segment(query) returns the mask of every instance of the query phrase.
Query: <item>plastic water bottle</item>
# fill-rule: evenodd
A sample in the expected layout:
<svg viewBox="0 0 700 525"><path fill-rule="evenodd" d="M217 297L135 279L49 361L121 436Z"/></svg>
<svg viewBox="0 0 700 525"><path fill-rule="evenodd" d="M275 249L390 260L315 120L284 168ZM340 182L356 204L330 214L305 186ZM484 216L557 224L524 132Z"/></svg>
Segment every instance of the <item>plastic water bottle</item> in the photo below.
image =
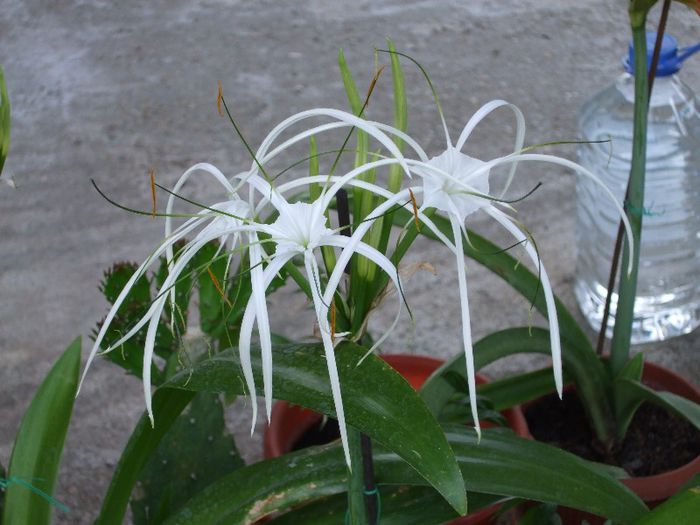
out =
<svg viewBox="0 0 700 525"><path fill-rule="evenodd" d="M680 50L675 39L667 34L663 42L649 106L645 192L643 212L643 224L637 294L634 311L632 343L641 343L661 340L690 332L700 324L700 117L696 95L678 77L682 62L700 49L700 44ZM582 107L579 118L580 136L585 141L612 141L604 143L582 144L579 149L579 162L598 175L622 203L629 176L632 146L634 90L633 48L630 44L629 56L624 60L625 72L609 87L598 93ZM598 187L579 176L577 187L577 265L574 289L580 308L591 325L599 331L602 319L612 256L619 220L617 213ZM611 337L618 296L613 293L607 336ZM656 33L647 33L648 67L650 67Z"/></svg>

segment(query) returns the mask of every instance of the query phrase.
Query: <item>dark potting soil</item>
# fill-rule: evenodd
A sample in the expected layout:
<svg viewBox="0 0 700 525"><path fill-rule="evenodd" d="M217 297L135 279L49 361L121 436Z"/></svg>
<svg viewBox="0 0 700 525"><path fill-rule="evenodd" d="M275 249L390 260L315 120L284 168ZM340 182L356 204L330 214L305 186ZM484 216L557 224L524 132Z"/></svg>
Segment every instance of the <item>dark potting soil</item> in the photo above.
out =
<svg viewBox="0 0 700 525"><path fill-rule="evenodd" d="M554 394L545 397L526 407L524 411L532 436L536 439L553 445L590 460L607 463L621 467L630 475L636 477L654 475L680 467L700 455L700 431L684 419L668 412L655 404L645 403L638 409L629 427L626 437L618 449L606 454L601 449L589 425L581 403L574 392L565 392L561 402Z"/></svg>
<svg viewBox="0 0 700 525"><path fill-rule="evenodd" d="M337 420L330 418L324 418L303 433L294 443L292 447L292 451L300 450L312 446L325 444L340 438L340 432Z"/></svg>

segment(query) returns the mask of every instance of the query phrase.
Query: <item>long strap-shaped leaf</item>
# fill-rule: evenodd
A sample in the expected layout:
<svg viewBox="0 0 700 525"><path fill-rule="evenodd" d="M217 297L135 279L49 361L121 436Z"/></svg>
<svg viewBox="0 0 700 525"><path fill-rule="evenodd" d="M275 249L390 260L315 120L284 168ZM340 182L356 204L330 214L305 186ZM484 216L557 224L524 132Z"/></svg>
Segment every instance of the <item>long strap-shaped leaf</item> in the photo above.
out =
<svg viewBox="0 0 700 525"><path fill-rule="evenodd" d="M433 488L425 486L393 486L380 488L377 495L379 511L378 522L382 525L435 525L444 523L457 518L456 513ZM342 522L347 511L347 497L343 493L318 500L287 512L271 521L271 525L296 525L303 524L326 525L337 525ZM499 501L505 499L498 496L469 492L468 497L470 514Z"/></svg>
<svg viewBox="0 0 700 525"><path fill-rule="evenodd" d="M696 520L700 513L700 479L695 485L679 493L658 507L638 521L635 525L676 525L693 522L688 520ZM696 519L691 517L696 515Z"/></svg>
<svg viewBox="0 0 700 525"><path fill-rule="evenodd" d="M81 347L80 338L71 343L51 369L34 396L24 416L16 438L8 469L7 490L5 497L3 519L3 524L29 524L36 525L49 524L51 520L51 498L57 475L66 435L69 424L78 383Z"/></svg>
<svg viewBox="0 0 700 525"><path fill-rule="evenodd" d="M605 473L596 465L548 445L518 437L508 430L486 429L479 444L474 431L454 425L448 429L447 436L457 456L465 484L470 491L505 496L512 496L562 504L612 518L615 522L632 523L647 513L645 505L626 487ZM334 444L321 447L313 447L240 469L210 486L184 505L178 513L167 521L168 525L195 525L208 523L233 524L250 523L272 512L289 508L294 505L329 496L344 490L347 474L340 446ZM390 452L376 450L374 460L377 482L381 485L425 485L425 481L405 462ZM422 493L425 505L431 500L439 504L440 496ZM335 523L343 523L344 508L338 505Z"/></svg>
<svg viewBox="0 0 700 525"><path fill-rule="evenodd" d="M196 392L166 389L158 389L153 398L153 409L155 417L155 424L153 428L146 414L142 416L127 444L118 463L102 505L100 514L94 525L122 525L132 491L142 468L145 464L173 423L195 395Z"/></svg>
<svg viewBox="0 0 700 525"><path fill-rule="evenodd" d="M697 428L700 429L700 405L683 397L667 391L657 391L638 381L623 378L616 380L615 384L617 399L618 420L622 421L620 435L624 435L637 409L645 400L658 405L685 418Z"/></svg>
<svg viewBox="0 0 700 525"><path fill-rule="evenodd" d="M574 345L565 340L562 353L565 371L575 380L578 391L596 432L599 438L613 432L606 424L612 419L609 409L606 375L606 371L602 363L594 353L580 346ZM550 342L548 333L545 329L521 327L500 331L483 338L474 345L475 366L477 370L503 357L518 353L537 353L550 354ZM458 355L438 369L426 382L421 390L421 395L433 413L438 414L454 393L453 383L444 378L447 373L465 374L464 355Z"/></svg>
<svg viewBox="0 0 700 525"><path fill-rule="evenodd" d="M466 513L466 493L456 460L441 428L420 397L403 378L381 359L371 356L357 366L358 361L365 355L366 349L351 343L341 343L336 350L337 368L344 395L345 417L348 424L400 456L443 496L458 513ZM279 346L274 349L273 386L278 398L333 416L335 411L327 374L327 365L320 344ZM205 391L244 394L244 386L237 352L226 351L172 378L165 386L195 391ZM261 374L260 358L256 356L253 360L253 369L259 382Z"/></svg>

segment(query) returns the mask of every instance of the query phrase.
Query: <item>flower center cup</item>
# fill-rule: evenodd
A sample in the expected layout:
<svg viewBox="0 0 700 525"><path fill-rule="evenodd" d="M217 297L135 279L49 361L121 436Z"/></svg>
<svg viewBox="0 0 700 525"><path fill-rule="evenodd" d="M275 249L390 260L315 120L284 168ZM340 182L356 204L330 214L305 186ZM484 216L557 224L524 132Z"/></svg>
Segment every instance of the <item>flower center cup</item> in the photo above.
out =
<svg viewBox="0 0 700 525"><path fill-rule="evenodd" d="M441 154L430 159L426 165L430 167L422 168L424 196L424 207L432 207L448 213L457 212L462 220L479 209L489 205L491 201L479 195L489 195L489 170L480 169L487 163L469 156L451 147Z"/></svg>

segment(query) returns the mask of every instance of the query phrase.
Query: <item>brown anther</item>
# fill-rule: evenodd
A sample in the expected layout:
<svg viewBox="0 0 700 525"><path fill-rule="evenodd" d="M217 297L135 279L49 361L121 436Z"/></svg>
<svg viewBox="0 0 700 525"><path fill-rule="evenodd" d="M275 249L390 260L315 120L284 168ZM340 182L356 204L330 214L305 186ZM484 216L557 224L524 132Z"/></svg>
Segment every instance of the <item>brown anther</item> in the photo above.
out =
<svg viewBox="0 0 700 525"><path fill-rule="evenodd" d="M221 297L228 306L232 308L232 305L227 297L224 293L223 289L220 284L218 280L212 271L208 266L207 271L214 285Z"/></svg>
<svg viewBox="0 0 700 525"><path fill-rule="evenodd" d="M151 186L152 208L152 218L155 218L157 211L156 194L155 175L156 173L154 168L149 168L149 174Z"/></svg>
<svg viewBox="0 0 700 525"><path fill-rule="evenodd" d="M416 226L417 231L420 231L420 223L418 213L418 208L416 199L414 193L409 187L408 192L409 190L410 199L412 204L414 217L414 221Z"/></svg>
<svg viewBox="0 0 700 525"><path fill-rule="evenodd" d="M216 105L217 103L217 109L219 116L223 117L224 115L222 108L223 90L221 81L218 81L218 89Z"/></svg>
<svg viewBox="0 0 700 525"><path fill-rule="evenodd" d="M386 66L381 66L381 67L377 69L370 83L367 94L366 99L366 104L368 103L372 93L379 78L385 67Z"/></svg>

